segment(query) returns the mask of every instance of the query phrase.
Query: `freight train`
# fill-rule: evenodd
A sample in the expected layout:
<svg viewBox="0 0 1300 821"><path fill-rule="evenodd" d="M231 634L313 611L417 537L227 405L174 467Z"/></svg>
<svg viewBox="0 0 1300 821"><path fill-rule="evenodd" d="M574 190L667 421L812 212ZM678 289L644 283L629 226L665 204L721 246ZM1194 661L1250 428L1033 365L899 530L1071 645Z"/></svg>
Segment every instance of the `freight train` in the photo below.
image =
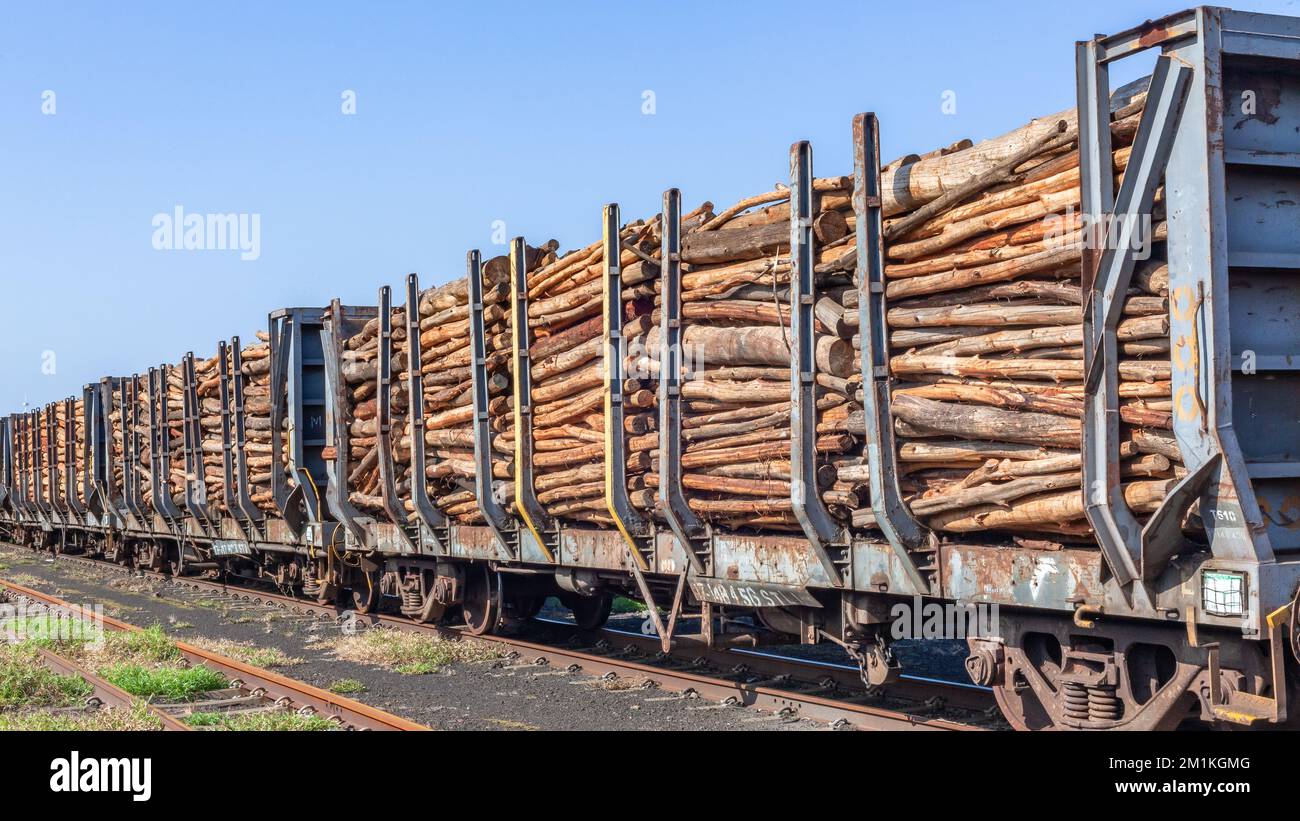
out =
<svg viewBox="0 0 1300 821"><path fill-rule="evenodd" d="M904 491L887 324L885 201L911 193L904 166L880 164L876 117L854 118L854 176L837 184L814 178L808 144L793 147L783 237L789 276L767 293L788 351L783 435L763 441L764 476L684 468L683 427L687 406L716 409L731 426L759 425L726 401L699 401L680 362L689 321L682 298L692 259L682 244L713 212L682 213L680 193L668 191L658 220L622 226L617 206L605 207L602 241L572 265L517 238L503 257L468 255L466 278L424 292L410 275L402 307L382 288L376 305L297 308L273 312L260 344L221 343L216 354L97 382L75 397L5 419L0 429L0 530L16 543L165 570L267 580L288 591L363 611L389 607L420 621L454 619L480 635L532 616L555 595L585 628L603 624L616 593L642 599L665 648L685 639L715 645L763 640L836 643L859 663L866 687L889 683L900 670L890 646L897 603L997 605L994 629L969 638L968 673L992 691L1009 721L1019 729L1162 729L1198 721L1217 727L1295 725L1300 683L1300 370L1300 19L1200 8L1077 44L1077 190L1086 237L1118 227L1120 240L1087 244L1075 273L1082 285L1082 414L1073 502L1086 511L1086 535L1062 522L1060 542L1016 536L1015 527L955 533L914 512ZM1158 198L1168 259L1166 372L1176 478L1139 519L1121 480L1120 325L1139 247L1121 233L1152 215ZM1152 49L1158 56L1117 191L1112 173L1110 65ZM871 497L856 510L827 470L820 404L832 387L859 421L837 475L860 475ZM834 344L823 345L825 297L850 309L857 347L851 379L828 374ZM697 502L701 492L777 477L777 503ZM655 338L653 380L628 373L633 324L642 340ZM555 363L580 348L599 366L596 380ZM839 271L821 252L850 240L854 251ZM583 276L557 303L545 283ZM532 381L557 370L573 375L573 388ZM555 342L584 328L595 338L574 349ZM772 367L730 371L769 379Z"/></svg>

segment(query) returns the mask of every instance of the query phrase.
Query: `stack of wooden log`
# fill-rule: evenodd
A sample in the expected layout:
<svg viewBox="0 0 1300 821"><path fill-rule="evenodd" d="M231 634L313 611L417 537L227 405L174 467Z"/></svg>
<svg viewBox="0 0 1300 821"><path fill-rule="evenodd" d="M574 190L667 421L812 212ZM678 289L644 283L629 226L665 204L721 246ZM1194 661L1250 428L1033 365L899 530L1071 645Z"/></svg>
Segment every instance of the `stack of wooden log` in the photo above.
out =
<svg viewBox="0 0 1300 821"><path fill-rule="evenodd" d="M603 283L604 257L603 242L597 242L557 258L552 254L528 274L528 314L532 343L529 347L534 459L534 489L540 504L551 517L611 526L604 490L604 418ZM657 222L636 221L620 229L621 263L629 267L658 247ZM625 286L622 301L629 334L648 325L654 302L654 284L646 281ZM655 392L651 382L633 377L624 384L625 404L632 430L644 429L645 418L654 406ZM635 473L647 470L648 456L635 448L630 454ZM513 434L499 437L498 447L514 449Z"/></svg>
<svg viewBox="0 0 1300 821"><path fill-rule="evenodd" d="M382 504L377 445L376 401L379 334L379 321L373 318L357 333L345 341L341 355L341 368L347 403L348 444L349 448L348 461L350 472L348 477L349 499L354 506L371 513L382 512Z"/></svg>
<svg viewBox="0 0 1300 821"><path fill-rule="evenodd" d="M206 491L206 499L209 509L218 512L226 512L222 430L220 358L215 356L207 359L196 359L194 365L196 384L195 392L198 405L201 438L200 449L202 464L202 478Z"/></svg>
<svg viewBox="0 0 1300 821"><path fill-rule="evenodd" d="M154 511L152 491L153 487L151 469L152 437L149 427L150 387L147 377L141 377L133 408L136 422L132 427L137 443L138 451L137 458L131 467L137 478L139 492L144 512ZM128 425L133 420L127 419Z"/></svg>
<svg viewBox="0 0 1300 821"><path fill-rule="evenodd" d="M271 362L269 336L266 332L257 332L258 342L243 347L240 352L242 365L245 433L245 462L248 473L249 497L253 504L265 512L274 514L278 512L271 486L273 455L272 430L272 398L270 387ZM274 401L284 401L282 395Z"/></svg>
<svg viewBox="0 0 1300 821"><path fill-rule="evenodd" d="M408 344L419 344L423 393L425 464L420 468L431 503L460 524L480 523L482 519L476 499L472 401L472 367L469 329L471 310L467 277L423 291L419 299L419 339L408 340L405 305L391 309L392 363L390 393L390 446L395 468L394 485L407 522L418 517L411 497L412 451L408 378L410 361ZM349 437L349 500L366 514L381 515L385 512L380 471L377 387L380 322L376 317L346 341L341 355ZM502 255L483 264L484 323L486 332L487 367L494 422L509 418L509 261ZM509 452L493 462L497 480L508 480L512 475ZM553 244L543 250L529 249L533 265L554 251ZM508 504L513 492L504 481L499 490L508 491L501 500ZM499 433L509 436L509 424L498 425Z"/></svg>
<svg viewBox="0 0 1300 821"><path fill-rule="evenodd" d="M1073 111L1035 121L1014 132L961 150L907 158L885 168L888 321L892 372L896 380L893 403L903 491L913 513L938 532L961 534L992 531L1028 539L1091 539L1084 513L1080 459L1084 366L1080 272L1084 246L1081 232L1077 124ZM1137 514L1152 513L1182 469L1172 438L1168 325L1168 271L1164 261L1163 197L1158 193L1154 223L1147 235L1152 256L1137 269L1118 330L1124 493ZM1116 103L1112 125L1116 189L1125 169L1145 96L1139 92ZM840 479L866 478L864 466L845 466ZM849 292L850 321L856 324L856 292ZM873 524L869 509L854 515L859 525Z"/></svg>
<svg viewBox="0 0 1300 821"><path fill-rule="evenodd" d="M85 447L87 434L84 417L85 404L83 399L77 399L72 403L73 421L73 438L72 447L74 448L73 459L75 466L74 484L77 497L84 505L88 500L87 495L88 489L85 480L86 467L85 462Z"/></svg>
<svg viewBox="0 0 1300 821"><path fill-rule="evenodd" d="M63 402L57 402L44 411L46 426L41 429L44 434L49 424L46 419L53 417L53 431L49 435L49 439L42 441L46 448L45 452L50 452L49 444L53 443L53 464L47 464L48 473L53 476L54 492L54 498L64 499L66 495L66 450L63 424L65 417Z"/></svg>
<svg viewBox="0 0 1300 821"><path fill-rule="evenodd" d="M165 368L165 405L168 446L162 467L167 476L168 492L174 505L180 510L185 511L186 493L188 478L185 467L184 396L183 368L179 363Z"/></svg>
<svg viewBox="0 0 1300 821"><path fill-rule="evenodd" d="M121 411L122 392L121 383L117 382L110 392L111 407L107 411L111 436L110 440L112 472L112 492L117 499L122 500L125 494L124 478L125 454L124 428Z"/></svg>
<svg viewBox="0 0 1300 821"><path fill-rule="evenodd" d="M469 280L463 277L443 286L424 291L419 302L421 367L425 418L425 456L424 474L428 496L441 511L463 525L483 522L476 498L472 400ZM500 429L508 435L511 428L508 396L511 390L509 317L510 311L509 258L499 255L482 264L483 314L489 401L499 413L494 417L507 423ZM513 498L512 453L507 452L492 461L498 501L508 505ZM555 242L540 249L529 249L528 260L534 267L549 255L553 258ZM411 428L406 420L394 429L402 434L399 450L409 459Z"/></svg>
<svg viewBox="0 0 1300 821"><path fill-rule="evenodd" d="M709 204L683 217L682 263L682 362L683 436L682 481L689 507L703 518L727 529L797 530L790 495L790 230L788 189L781 185L772 191L747 198L715 215ZM859 384L851 341L839 295L852 287L850 269L823 264L838 257L853 228L849 177L815 180L819 203L813 231L822 247L816 287L824 296L816 307L818 491L833 514L845 523L865 498L859 481L838 481L835 464L856 454L859 438L843 428ZM660 313L656 310L644 339L645 356L638 366L658 373ZM634 503L648 508L652 504L660 478L657 455L651 450L643 490L633 494ZM633 449L657 447L657 432L633 438Z"/></svg>

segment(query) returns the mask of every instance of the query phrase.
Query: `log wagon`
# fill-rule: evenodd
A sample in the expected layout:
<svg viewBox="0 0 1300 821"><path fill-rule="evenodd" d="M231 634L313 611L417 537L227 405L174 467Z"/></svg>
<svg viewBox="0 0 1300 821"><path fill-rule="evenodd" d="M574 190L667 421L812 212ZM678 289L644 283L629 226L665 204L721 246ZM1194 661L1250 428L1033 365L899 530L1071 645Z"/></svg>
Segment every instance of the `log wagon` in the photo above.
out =
<svg viewBox="0 0 1300 821"><path fill-rule="evenodd" d="M899 604L996 608L992 629L969 637L968 671L1019 729L1158 729L1191 720L1265 727L1297 720L1300 596L1300 382L1294 354L1300 345L1300 20L1203 7L1077 45L1077 107L992 139L880 163L878 118L853 118L854 174L817 178L807 142L790 148L788 184L715 212L710 202L685 211L680 190L665 191L661 214L625 223L616 204L600 213L601 240L567 253L517 237L500 257L468 253L465 277L423 291L412 274L397 299L384 287L375 306L277 310L257 343L221 342L215 354L88 386L82 398L6 418L0 432L0 512L14 540L187 572L240 575L362 611L389 606L422 622L455 617L479 634L534 615L548 596L558 596L583 627L603 623L615 593L641 598L662 641L720 645L769 640L837 643L859 662L867 687L899 674L891 648ZM1159 52L1150 78L1111 93L1108 67L1152 48ZM698 616L699 635L680 635L683 616Z"/></svg>

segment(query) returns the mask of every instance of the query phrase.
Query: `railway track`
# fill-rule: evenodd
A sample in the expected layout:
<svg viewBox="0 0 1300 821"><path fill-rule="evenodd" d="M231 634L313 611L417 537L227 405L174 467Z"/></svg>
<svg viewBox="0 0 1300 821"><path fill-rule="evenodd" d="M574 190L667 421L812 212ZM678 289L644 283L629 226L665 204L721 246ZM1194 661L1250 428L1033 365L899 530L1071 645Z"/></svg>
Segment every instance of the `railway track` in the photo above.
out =
<svg viewBox="0 0 1300 821"><path fill-rule="evenodd" d="M80 677L92 687L92 692L82 708L62 708L64 712L84 712L107 707L130 711L135 705L136 697L96 674L84 666L44 648L36 648L44 666L58 674ZM150 704L146 708L159 722L163 731L189 731L194 728L181 721L171 712L158 705Z"/></svg>
<svg viewBox="0 0 1300 821"><path fill-rule="evenodd" d="M549 639L541 642L516 635L480 635L472 639L494 643L523 662L604 677L632 678L647 686L679 692L683 695L759 709L790 717L822 722L833 727L866 730L969 731L1007 729L987 689L922 678L905 678L889 686L865 692L856 668L765 653L755 649L711 648L699 641L680 640L672 653L662 653L658 639L608 628L585 632L563 622L542 622ZM280 608L328 619L352 619L356 625L433 634L452 639L469 638L467 632L452 626L425 624L387 614L359 614L350 610L248 586L195 577L172 577L166 574L83 557L60 555L57 560L115 573L142 573L193 590L216 592L250 604Z"/></svg>
<svg viewBox="0 0 1300 821"><path fill-rule="evenodd" d="M231 715L286 710L323 717L349 730L422 731L427 727L362 703L252 665L174 639L174 644L189 664L206 666L224 675L230 682L230 687L208 693L198 701L173 704L151 704L150 708L163 722L164 730L191 729L176 717L200 711L216 711ZM60 672L81 676L95 688L95 695L106 703L125 708L132 706L134 697L78 664L47 650L41 650L43 661ZM0 578L0 588L10 595L55 612L81 614L85 611L59 598ZM106 629L138 633L142 628L105 615L101 617Z"/></svg>

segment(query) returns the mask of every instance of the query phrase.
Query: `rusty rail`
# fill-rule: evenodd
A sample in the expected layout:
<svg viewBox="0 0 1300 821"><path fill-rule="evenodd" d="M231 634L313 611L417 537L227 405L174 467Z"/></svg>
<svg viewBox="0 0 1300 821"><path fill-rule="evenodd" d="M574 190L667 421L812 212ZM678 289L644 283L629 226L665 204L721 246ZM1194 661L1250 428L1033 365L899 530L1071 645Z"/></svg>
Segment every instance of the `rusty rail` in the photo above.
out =
<svg viewBox="0 0 1300 821"><path fill-rule="evenodd" d="M262 690L269 699L281 706L300 709L306 707L335 720L348 729L419 731L429 728L354 700L346 698L278 674L174 639L176 647L190 663L208 665L252 691ZM73 606L58 598L0 578L0 587L20 596L59 610L75 610ZM141 628L105 615L101 617L106 627L127 632L140 632Z"/></svg>
<svg viewBox="0 0 1300 821"><path fill-rule="evenodd" d="M92 697L102 704L128 710L133 708L138 698L95 674L81 665L44 648L37 648L43 663L56 673L81 677L94 689ZM146 709L161 722L161 729L165 731L191 731L191 727L151 704Z"/></svg>

